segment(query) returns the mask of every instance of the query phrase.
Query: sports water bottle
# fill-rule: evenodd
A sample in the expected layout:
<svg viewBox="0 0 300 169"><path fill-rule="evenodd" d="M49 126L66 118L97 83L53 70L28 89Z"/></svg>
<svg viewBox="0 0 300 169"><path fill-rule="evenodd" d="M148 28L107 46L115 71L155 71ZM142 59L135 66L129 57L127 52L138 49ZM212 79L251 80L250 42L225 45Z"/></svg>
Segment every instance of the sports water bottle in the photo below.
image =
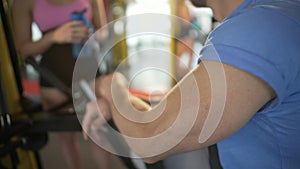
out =
<svg viewBox="0 0 300 169"><path fill-rule="evenodd" d="M78 12L73 12L71 15L71 20L74 21L82 21L83 24L89 27L90 31L91 32L93 33L94 32L94 28L92 24L86 19L84 15L87 10L87 9L82 10L84 11ZM73 43L72 48L73 57L78 58L79 55L85 43L86 42L83 42L79 43ZM92 56L93 51L92 46L88 42L81 54L83 57L87 57Z"/></svg>

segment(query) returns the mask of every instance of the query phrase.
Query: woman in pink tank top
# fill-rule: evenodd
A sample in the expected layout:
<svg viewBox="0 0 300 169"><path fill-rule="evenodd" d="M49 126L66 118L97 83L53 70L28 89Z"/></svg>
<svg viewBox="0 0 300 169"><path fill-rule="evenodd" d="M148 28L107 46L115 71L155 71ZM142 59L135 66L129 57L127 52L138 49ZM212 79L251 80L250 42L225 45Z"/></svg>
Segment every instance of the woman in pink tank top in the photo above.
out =
<svg viewBox="0 0 300 169"><path fill-rule="evenodd" d="M13 6L13 21L15 32L16 42L16 46L19 53L24 59L29 56L33 56L42 55L41 65L49 70L63 82L70 87L72 83L72 76L75 60L72 54L72 43L80 43L90 35L89 28L79 21L71 21L70 16L72 12L79 12L87 9L85 16L94 26L97 29L106 24L106 18L104 9L103 0L15 0ZM82 167L77 143L75 137L75 133L65 132L59 134L61 147L63 156L68 168L71 169L79 169ZM40 91L43 108L46 110L62 103L68 98L57 89L42 78L40 80ZM109 164L108 160L109 156L104 150L95 147L93 148L94 154L98 155L96 162L99 166L99 168L105 169L109 168ZM32 37L31 26L34 21L36 23L43 34L42 38L36 42L32 42Z"/></svg>

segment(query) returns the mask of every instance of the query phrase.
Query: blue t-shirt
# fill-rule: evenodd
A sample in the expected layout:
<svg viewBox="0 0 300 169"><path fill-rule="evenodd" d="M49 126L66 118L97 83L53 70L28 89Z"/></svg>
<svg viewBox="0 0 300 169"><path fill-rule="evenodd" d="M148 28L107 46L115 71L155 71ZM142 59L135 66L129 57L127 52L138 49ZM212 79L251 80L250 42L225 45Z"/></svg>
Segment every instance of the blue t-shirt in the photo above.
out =
<svg viewBox="0 0 300 169"><path fill-rule="evenodd" d="M231 65L259 77L272 87L278 96L268 103L256 113L252 119L241 129L233 135L218 143L220 158L222 164L225 169L300 169L300 0L245 0L224 22L211 33L208 38L205 46L200 53L200 60L219 60L223 63Z"/></svg>

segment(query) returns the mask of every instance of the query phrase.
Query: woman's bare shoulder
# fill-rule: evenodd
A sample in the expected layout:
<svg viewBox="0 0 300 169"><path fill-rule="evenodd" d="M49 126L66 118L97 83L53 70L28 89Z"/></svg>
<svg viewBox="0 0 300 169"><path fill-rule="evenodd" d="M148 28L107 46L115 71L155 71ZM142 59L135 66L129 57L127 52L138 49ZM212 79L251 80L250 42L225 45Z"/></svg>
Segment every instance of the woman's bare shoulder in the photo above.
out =
<svg viewBox="0 0 300 169"><path fill-rule="evenodd" d="M12 5L12 10L15 11L23 11L32 12L32 11L34 7L34 1L36 0L14 0L13 4Z"/></svg>

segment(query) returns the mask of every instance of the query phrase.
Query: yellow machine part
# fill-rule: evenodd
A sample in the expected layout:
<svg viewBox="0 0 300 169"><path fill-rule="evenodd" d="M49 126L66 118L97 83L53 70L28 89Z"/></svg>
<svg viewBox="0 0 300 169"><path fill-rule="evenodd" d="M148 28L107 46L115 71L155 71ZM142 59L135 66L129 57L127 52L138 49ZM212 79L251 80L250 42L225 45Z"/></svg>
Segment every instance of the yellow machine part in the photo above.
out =
<svg viewBox="0 0 300 169"><path fill-rule="evenodd" d="M26 151L20 150L22 149L17 149L17 152L16 150L19 159L18 159L19 161L17 169L38 169L38 168L37 164L36 159L33 152ZM5 158L0 159L2 165L7 168L12 168L13 166L12 162L9 156L3 157Z"/></svg>
<svg viewBox="0 0 300 169"><path fill-rule="evenodd" d="M0 71L3 82L4 87L5 89L5 97L7 101L8 111L12 114L16 114L22 112L22 108L20 102L20 94L18 91L16 81L14 75L14 70L13 70L9 52L6 40L6 36L4 32L2 19L0 17ZM38 168L36 159L34 153L30 151L26 151L19 149L16 150L19 160L18 169L36 169ZM7 157L0 158L0 161L5 167L10 168L13 166L9 156L5 156ZM7 10L7 1L3 1L3 2ZM3 146L5 145L0 145L0 147ZM4 94L4 93L0 93L0 94Z"/></svg>
<svg viewBox="0 0 300 169"><path fill-rule="evenodd" d="M127 63L126 60L128 54L127 53L126 33L126 26L124 23L124 32L121 34L116 34L114 31L113 38L113 68L117 68L120 63L125 61L125 65ZM111 8L113 20L117 20L125 16L126 6L126 2L123 0L116 0L111 6Z"/></svg>
<svg viewBox="0 0 300 169"><path fill-rule="evenodd" d="M173 77L177 77L175 75L176 70L175 69L176 50L176 45L177 41L174 37L175 37L175 23L174 19L176 18L172 17L171 28L171 37L173 37L171 41L170 44L170 53L171 51L174 57L171 58L171 72ZM179 2L179 0L169 0L170 7L171 11L171 15L173 16L177 16L177 14L176 14ZM176 80L174 79L172 79L172 85L173 87L176 83Z"/></svg>
<svg viewBox="0 0 300 169"><path fill-rule="evenodd" d="M6 97L8 105L9 112L14 113L20 112L21 110L20 102L20 98L17 87L16 81L14 75L14 70L13 70L10 58L5 35L3 28L2 20L1 22L0 35L0 72L3 79L4 86L7 92L5 97Z"/></svg>
<svg viewBox="0 0 300 169"><path fill-rule="evenodd" d="M127 53L126 32L126 25L124 25L124 30L123 34L119 35L115 33L114 34L114 38L113 45L114 43L113 50L113 67L115 68L122 62L126 64ZM123 0L116 0L111 6L112 16L113 14L113 20L117 20L126 15L125 13L126 9L126 2ZM170 7L171 11L171 15L176 16L176 13L179 2L179 0L169 0ZM175 57L176 51L176 40L177 39L173 38L172 39L170 43L170 50L173 54ZM175 77L175 58L171 58L171 72L173 77ZM174 37L175 33L174 27L175 21L172 21L171 33L171 37ZM176 84L176 83L175 79L172 79L172 86ZM118 42L115 44L116 41L121 39L123 39L122 40Z"/></svg>

